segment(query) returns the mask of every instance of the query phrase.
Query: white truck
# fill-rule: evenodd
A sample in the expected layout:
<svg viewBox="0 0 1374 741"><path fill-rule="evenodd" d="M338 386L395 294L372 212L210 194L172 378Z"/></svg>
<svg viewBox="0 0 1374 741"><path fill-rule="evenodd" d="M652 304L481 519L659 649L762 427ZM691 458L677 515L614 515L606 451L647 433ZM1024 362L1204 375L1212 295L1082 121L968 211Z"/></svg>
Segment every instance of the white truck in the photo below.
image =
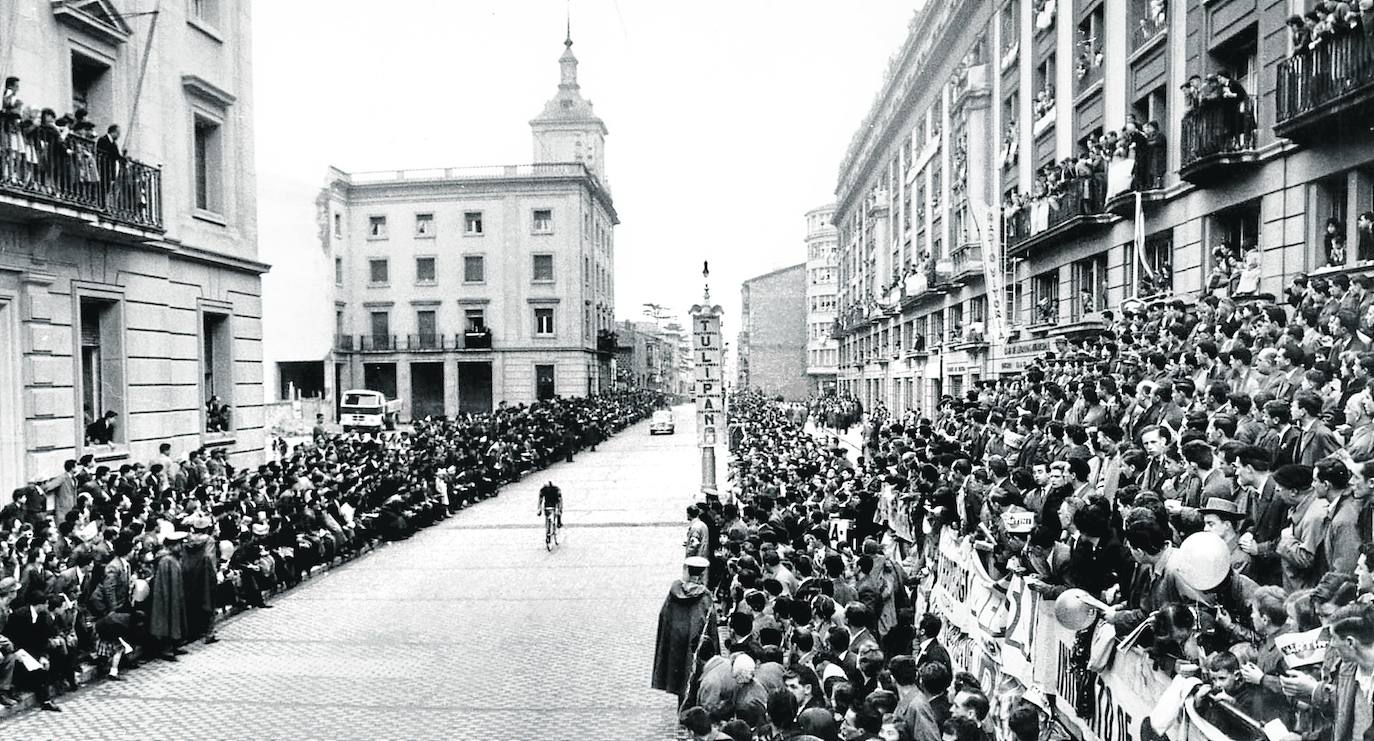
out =
<svg viewBox="0 0 1374 741"><path fill-rule="evenodd" d="M344 392L339 414L339 420L344 432L358 431L377 432L395 429L399 419L402 403L400 399L388 400L382 392L364 389L355 389Z"/></svg>

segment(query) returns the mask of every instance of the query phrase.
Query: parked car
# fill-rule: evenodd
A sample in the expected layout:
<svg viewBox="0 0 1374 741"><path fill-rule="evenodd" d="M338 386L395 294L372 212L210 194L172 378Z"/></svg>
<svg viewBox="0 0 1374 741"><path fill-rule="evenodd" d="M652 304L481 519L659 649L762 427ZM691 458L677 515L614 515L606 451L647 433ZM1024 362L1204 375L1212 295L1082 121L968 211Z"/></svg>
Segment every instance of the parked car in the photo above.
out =
<svg viewBox="0 0 1374 741"><path fill-rule="evenodd" d="M655 412L652 417L650 427L650 436L661 432L667 434L674 434L675 428L673 413L669 410L661 410Z"/></svg>

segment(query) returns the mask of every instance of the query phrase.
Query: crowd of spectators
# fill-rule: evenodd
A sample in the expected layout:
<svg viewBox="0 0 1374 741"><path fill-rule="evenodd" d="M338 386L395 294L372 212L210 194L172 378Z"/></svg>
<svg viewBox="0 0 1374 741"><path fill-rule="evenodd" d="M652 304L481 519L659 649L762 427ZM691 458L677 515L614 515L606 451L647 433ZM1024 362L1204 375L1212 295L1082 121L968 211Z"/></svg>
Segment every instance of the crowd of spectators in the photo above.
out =
<svg viewBox="0 0 1374 741"><path fill-rule="evenodd" d="M12 76L5 78L3 94L0 98L0 181L47 194L79 199L101 206L121 197L113 188L127 168L127 152L119 143L121 129L116 123L107 125L103 134L97 134L97 124L88 118L88 111L82 108L60 115L53 109L27 107L20 97L20 78ZM120 203L129 208L133 203Z"/></svg>
<svg viewBox="0 0 1374 741"><path fill-rule="evenodd" d="M416 421L412 431L383 435L331 434L318 424L312 439L257 467L234 467L224 447L194 449L174 460L172 444L164 443L153 460L122 463L117 469L97 464L91 455L67 461L57 477L18 488L0 516L0 704L13 705L18 691L32 691L43 709L56 711L53 692L74 688L82 663L96 664L98 674L118 681L133 659L177 661L189 641L216 642L216 620L233 609L270 608L265 596L298 583L315 569L347 558L384 541L402 539L464 507L497 494L502 485L564 459L647 416L663 402L658 394L638 392L500 407L492 413Z"/></svg>
<svg viewBox="0 0 1374 741"><path fill-rule="evenodd" d="M1247 739L1257 723L1283 723L1270 738L1338 741L1371 737L1374 711L1367 688L1374 669L1374 538L1370 492L1374 487L1373 281L1361 277L1296 278L1279 300L1206 295L1198 301L1129 302L1117 312L1104 312L1108 329L1064 344L1016 375L981 383L960 398L944 397L934 411L869 409L857 464L824 433L831 410L859 404L843 397L816 402L816 428L805 428L783 405L746 393L734 398L731 423L742 428L732 468L737 498L698 504L689 513L711 565L705 575L729 635L699 653L698 682L685 693L683 722L701 738L784 738L988 739L1034 740L1052 718L1035 696L1004 698L960 673L939 648L939 618L915 609L934 578L933 551L944 532L968 542L994 580L1021 577L1049 600L1080 589L1105 604L1081 640L1105 630L1142 648L1160 672L1201 680L1196 702L1206 719ZM891 512L900 510L916 527L895 528ZM1198 569L1211 569L1219 581L1199 584ZM987 722L989 703L1000 728Z"/></svg>
<svg viewBox="0 0 1374 741"><path fill-rule="evenodd" d="M1337 38L1353 34L1361 34L1368 38L1374 35L1374 0L1359 0L1355 3L1344 0L1318 0L1311 9L1302 14L1294 14L1288 17L1286 24L1290 31L1293 53L1297 55L1306 54Z"/></svg>

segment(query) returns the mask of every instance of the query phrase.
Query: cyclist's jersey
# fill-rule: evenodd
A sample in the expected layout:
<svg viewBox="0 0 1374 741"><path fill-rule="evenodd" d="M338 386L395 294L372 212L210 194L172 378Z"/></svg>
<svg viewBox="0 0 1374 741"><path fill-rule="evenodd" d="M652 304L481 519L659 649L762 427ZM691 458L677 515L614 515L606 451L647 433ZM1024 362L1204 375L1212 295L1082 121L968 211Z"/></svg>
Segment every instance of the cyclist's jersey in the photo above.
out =
<svg viewBox="0 0 1374 741"><path fill-rule="evenodd" d="M556 486L550 484L541 488L539 493L541 506L546 509L553 509L558 507L561 503L561 490Z"/></svg>

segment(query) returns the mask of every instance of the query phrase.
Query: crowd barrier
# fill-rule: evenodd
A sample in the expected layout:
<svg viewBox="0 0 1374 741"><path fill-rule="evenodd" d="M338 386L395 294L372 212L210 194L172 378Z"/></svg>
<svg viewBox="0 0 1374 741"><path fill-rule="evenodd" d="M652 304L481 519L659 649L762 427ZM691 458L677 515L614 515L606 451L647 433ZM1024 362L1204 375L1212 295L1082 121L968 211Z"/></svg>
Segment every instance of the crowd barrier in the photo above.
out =
<svg viewBox="0 0 1374 741"><path fill-rule="evenodd" d="M1155 669L1143 648L1118 649L1110 667L1091 678L1092 717L1080 717L1076 711L1085 682L1078 681L1069 662L1076 634L1055 621L1052 602L1029 588L1025 579L1015 575L1003 586L990 577L972 544L944 529L938 543L938 559L922 589L927 609L943 617L946 625L942 640L958 669L970 672L1002 699L1028 695L1047 698L1055 704L1054 714L1072 735L1085 741L1149 741L1162 732L1172 741L1228 741L1232 738L1201 717L1190 697L1165 706L1160 699L1178 691L1181 681ZM1005 708L994 702L993 721L1003 724ZM1153 715L1153 722L1142 732L1142 722Z"/></svg>

